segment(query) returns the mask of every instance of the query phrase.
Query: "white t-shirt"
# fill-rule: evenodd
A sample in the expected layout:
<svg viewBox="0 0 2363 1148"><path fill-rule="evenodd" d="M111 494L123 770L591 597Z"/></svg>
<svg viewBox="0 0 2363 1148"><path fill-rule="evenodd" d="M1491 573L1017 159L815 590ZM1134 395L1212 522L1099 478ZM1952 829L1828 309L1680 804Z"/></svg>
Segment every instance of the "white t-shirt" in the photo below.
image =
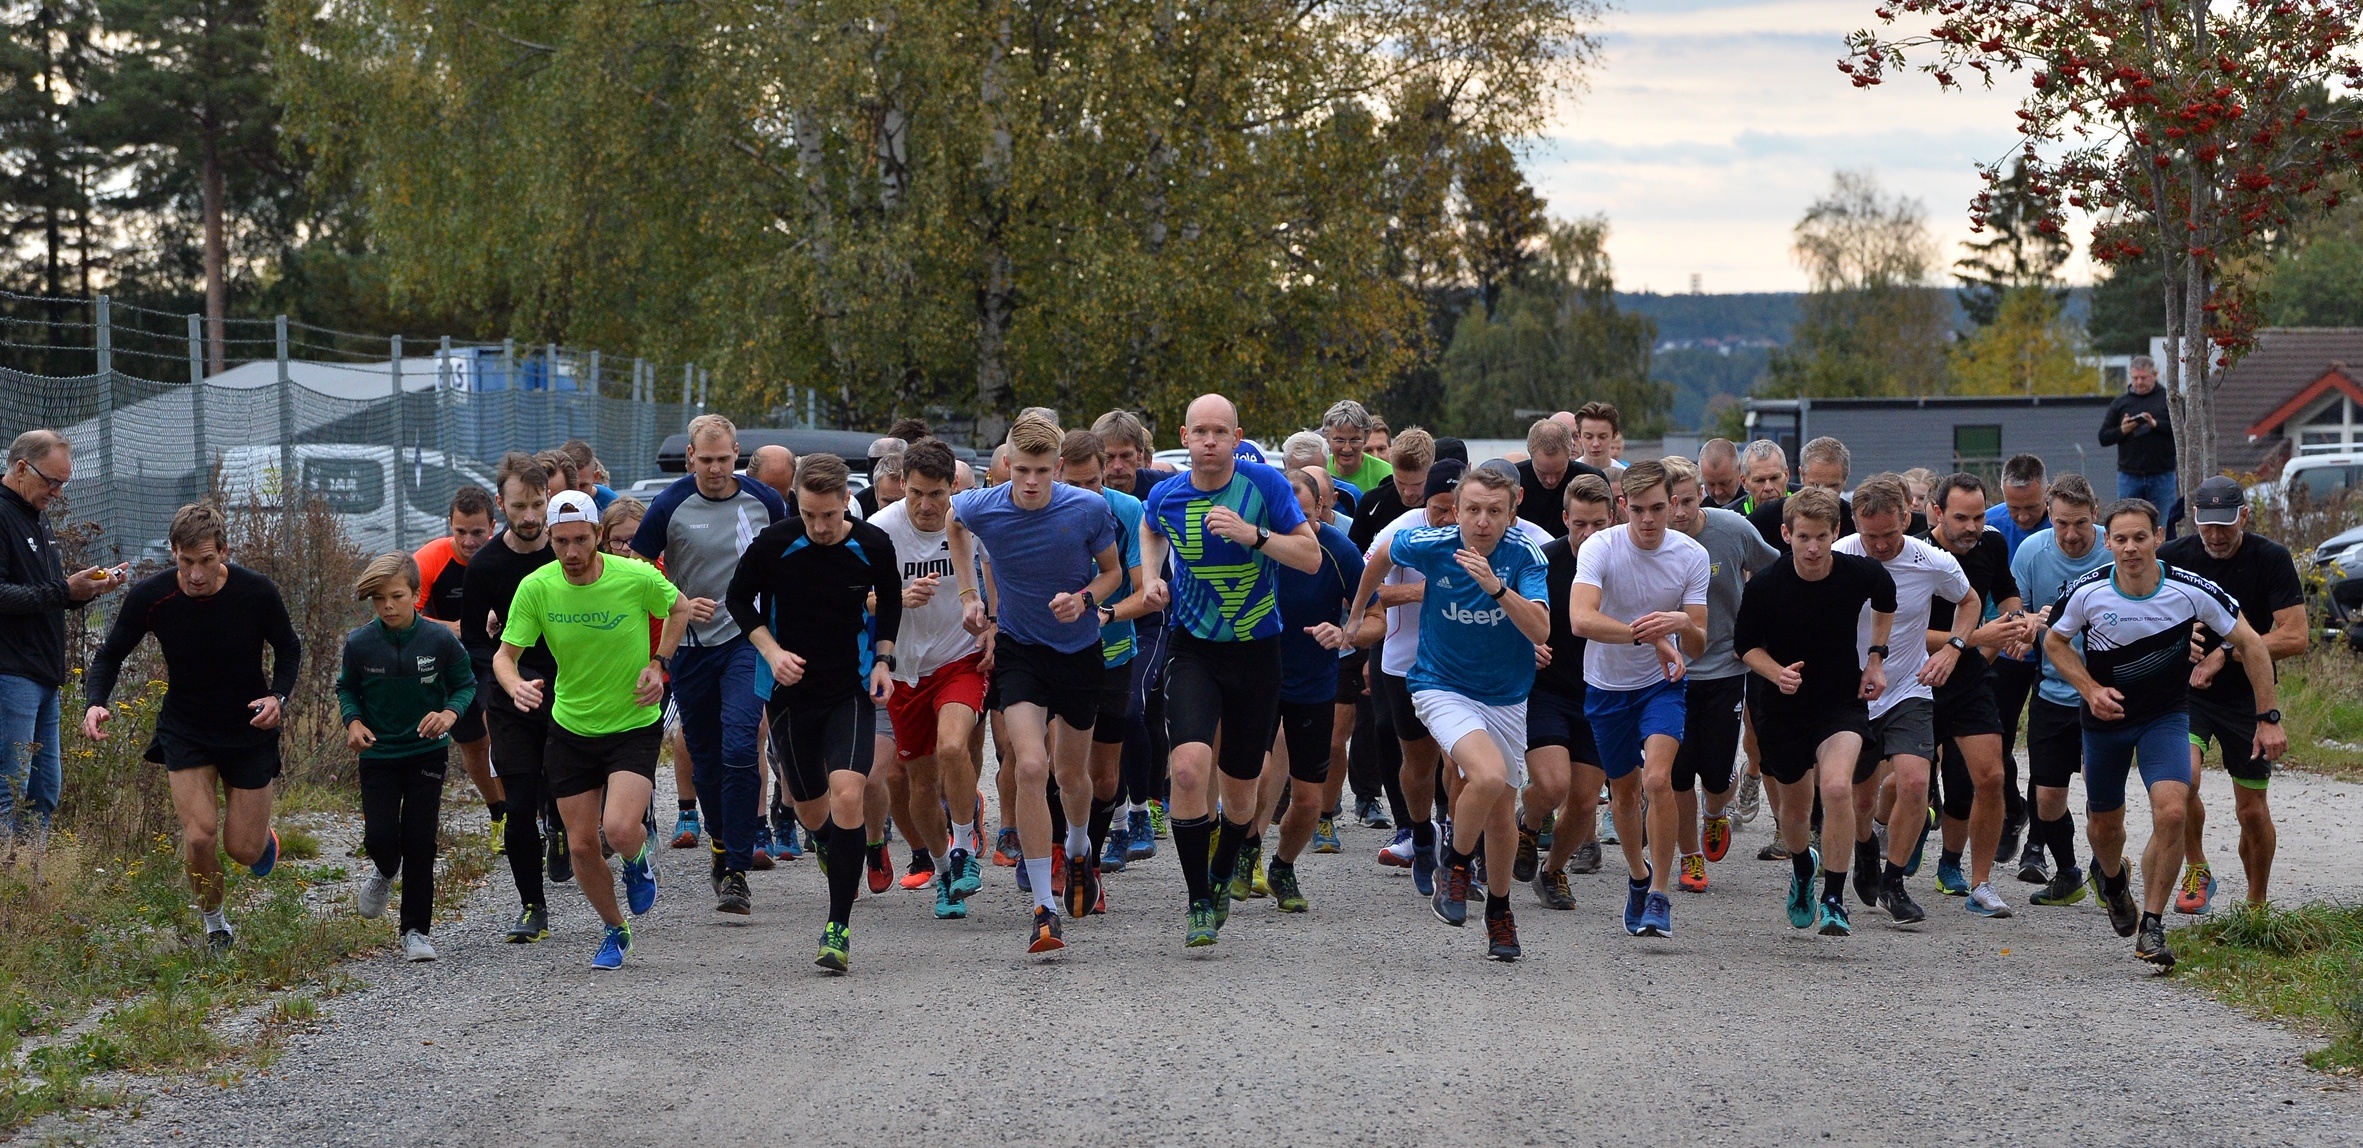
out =
<svg viewBox="0 0 2363 1148"><path fill-rule="evenodd" d="M902 584L907 585L929 574L941 575L934 596L923 607L903 609L895 644L897 667L892 676L900 683L913 684L942 666L981 649L979 638L964 629L962 603L946 531L922 532L912 524L904 504L898 502L882 509L870 523L887 534L895 546Z"/></svg>
<svg viewBox="0 0 2363 1148"><path fill-rule="evenodd" d="M1387 631L1381 650L1380 667L1383 672L1399 677L1407 676L1416 657L1419 637L1421 604L1417 601L1387 609ZM1375 554L1377 547L1402 530L1426 528L1429 524L1423 505L1407 511L1374 535L1371 551L1365 554L1365 560ZM1552 540L1549 534L1533 524L1521 519L1514 522L1512 532L1538 548ZM1395 564L1381 585L1417 584L1426 581L1423 574L1404 565Z"/></svg>
<svg viewBox="0 0 2363 1148"><path fill-rule="evenodd" d="M1889 652L1883 661L1888 688L1869 706L1870 717L1877 718L1909 698L1933 698L1933 688L1918 681L1916 676L1928 658L1925 636L1931 624L1930 610L1934 596L1956 603L1973 589L1955 556L1919 538L1904 536L1904 550L1883 565L1896 585L1897 604L1888 639ZM1866 603L1858 619L1858 654L1866 660L1872 640L1872 611ZM1834 552L1867 557L1860 534L1845 536L1832 546ZM1948 613L1940 628L1949 629L1953 619Z"/></svg>
<svg viewBox="0 0 2363 1148"><path fill-rule="evenodd" d="M1633 541L1630 523L1594 534L1578 549L1575 583L1601 589L1601 613L1627 625L1645 614L1707 605L1711 579L1709 552L1696 540L1669 528L1655 550L1643 550ZM1654 646L1587 642L1583 675L1589 687L1620 691L1640 690L1666 680Z"/></svg>

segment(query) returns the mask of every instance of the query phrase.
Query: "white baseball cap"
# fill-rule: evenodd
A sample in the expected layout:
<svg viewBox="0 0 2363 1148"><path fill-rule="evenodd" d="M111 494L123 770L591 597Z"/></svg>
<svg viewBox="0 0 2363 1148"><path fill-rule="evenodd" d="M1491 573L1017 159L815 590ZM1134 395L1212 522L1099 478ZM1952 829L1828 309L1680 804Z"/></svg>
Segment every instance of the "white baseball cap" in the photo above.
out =
<svg viewBox="0 0 2363 1148"><path fill-rule="evenodd" d="M600 514L593 497L576 490L564 490L552 496L547 505L547 524L552 527L563 524L577 522L598 526L600 522Z"/></svg>

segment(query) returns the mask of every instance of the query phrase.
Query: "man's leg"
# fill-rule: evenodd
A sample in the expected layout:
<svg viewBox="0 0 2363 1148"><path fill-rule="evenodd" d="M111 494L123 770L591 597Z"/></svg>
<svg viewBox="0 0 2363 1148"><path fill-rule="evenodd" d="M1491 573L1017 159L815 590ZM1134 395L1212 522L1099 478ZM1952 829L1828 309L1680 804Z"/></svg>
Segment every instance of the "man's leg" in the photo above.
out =
<svg viewBox="0 0 2363 1148"><path fill-rule="evenodd" d="M242 789L224 784L224 813L220 837L223 851L239 863L250 866L260 859L270 844L272 803L275 793L275 783L268 783L258 789Z"/></svg>
<svg viewBox="0 0 2363 1148"><path fill-rule="evenodd" d="M1003 806L1003 824L1015 822L1037 906L1055 908L1051 883L1053 833L1046 789L1051 775L1048 711L1038 703L1009 704L1001 713L1000 728L1008 739L1010 755L1003 759L1000 772L1004 781L1004 801L1015 804L1014 819L1008 803Z"/></svg>
<svg viewBox="0 0 2363 1148"><path fill-rule="evenodd" d="M625 923L617 899L612 874L601 853L598 836L606 816L604 789L595 790L557 799L558 810L568 838L568 847L578 886L605 926L614 927ZM630 822L629 833L636 838L641 834L636 808L628 818L619 815L615 820ZM622 842L615 842L620 853Z"/></svg>
<svg viewBox="0 0 2363 1148"><path fill-rule="evenodd" d="M750 760L744 777L733 781L725 777L725 742L731 739L724 727L724 680L729 671L728 647L683 647L673 663L673 690L683 738L692 764L693 788L705 798L706 827L717 848L715 862L720 872L743 872L750 869L763 779ZM570 851L577 833L571 820L566 821ZM734 798L747 803L740 809ZM752 695L751 679L746 690Z"/></svg>
<svg viewBox="0 0 2363 1148"><path fill-rule="evenodd" d="M457 744L463 768L471 782L489 807L503 805L505 801L505 790L499 778L492 773L490 743L488 737Z"/></svg>
<svg viewBox="0 0 2363 1148"><path fill-rule="evenodd" d="M1546 872L1559 872L1565 868L1574 851L1583 845L1595 824L1600 791L1606 783L1605 773L1597 765L1570 760L1568 767L1569 780L1565 798L1559 809L1551 849L1541 868ZM1529 765L1533 768L1535 758L1530 750Z"/></svg>
<svg viewBox="0 0 2363 1148"><path fill-rule="evenodd" d="M1646 883L1655 887L1645 850L1642 806L1645 769L1637 769L1609 780L1612 819L1628 869L1628 881L1637 884Z"/></svg>
<svg viewBox="0 0 2363 1148"><path fill-rule="evenodd" d="M1467 864L1491 825L1497 804L1515 801L1508 788L1507 765L1490 732L1480 728L1458 739L1451 748L1454 761L1465 781L1453 810L1453 829L1447 863ZM1493 849L1487 852L1489 886L1498 878L1506 892L1511 856L1500 856L1502 872L1496 876ZM1514 852L1514 829L1507 840Z"/></svg>
<svg viewBox="0 0 2363 1148"><path fill-rule="evenodd" d="M725 868L742 872L751 865L753 848L763 815L763 774L759 739L765 726L765 703L755 692L756 675L771 672L751 643L742 635L715 653L719 679L711 684L712 708L719 715L718 786L708 787L700 776L695 787L705 798L709 822L727 825L729 834L725 839ZM693 724L687 707L682 710L685 736Z"/></svg>
<svg viewBox="0 0 2363 1148"><path fill-rule="evenodd" d="M449 759L442 753L431 753L405 762L400 776L399 837L403 887L399 928L404 932L431 933L435 891L435 872L441 802Z"/></svg>
<svg viewBox="0 0 2363 1148"><path fill-rule="evenodd" d="M218 771L212 767L191 767L168 773L175 810L181 824L185 873L202 912L209 914L219 911L225 891L220 864L220 807Z"/></svg>
<svg viewBox="0 0 2363 1148"><path fill-rule="evenodd" d="M1835 898L1842 903L1849 843L1858 840L1855 771L1862 752L1863 739L1856 733L1848 732L1827 737L1817 751L1814 784L1788 787L1803 794L1803 816L1795 818L1795 836L1789 839L1792 855L1803 853L1811 817L1812 797L1818 796L1823 813L1822 838L1825 844L1822 856L1825 899ZM1791 833L1787 809L1783 813L1784 838Z"/></svg>
<svg viewBox="0 0 2363 1148"><path fill-rule="evenodd" d="M1350 776L1349 753L1358 712L1356 706L1350 702L1343 704L1333 703L1328 762L1332 765L1321 788L1320 816L1336 817L1341 813L1344 788Z"/></svg>
<svg viewBox="0 0 2363 1148"><path fill-rule="evenodd" d="M2184 847L2183 824L2191 787L2187 783L2164 781L2149 785L2153 833L2144 853L2144 912L2153 915L2164 914L2182 869ZM2122 814L2120 810L2119 825L2122 836Z"/></svg>
<svg viewBox="0 0 2363 1148"><path fill-rule="evenodd" d="M946 703L936 710L937 738L934 758L938 800L924 802L925 810L914 809L915 816L938 818L924 823L930 831L943 824L953 840L953 847L977 854L981 829L976 820L977 764L971 752L978 725L976 710L962 703ZM945 833L936 833L929 840L942 840ZM919 796L914 793L914 805L922 804Z"/></svg>
<svg viewBox="0 0 2363 1148"><path fill-rule="evenodd" d="M2190 787L2185 806L2184 827L2184 854L2189 864L2195 866L2209 864L2203 841L2206 816L2206 812L2201 792L2204 764L2204 745L2199 738L2193 737L2188 753L2193 783Z"/></svg>
<svg viewBox="0 0 2363 1148"><path fill-rule="evenodd" d="M1969 849L1969 877L1972 888L1989 882L2006 818L2008 786L2005 775L2002 741L1999 735L1981 734L1956 739L1951 745L1958 750L1966 770L1971 791L1971 808L1967 822Z"/></svg>
<svg viewBox="0 0 2363 1148"><path fill-rule="evenodd" d="M1886 861L1899 870L1908 864L1927 814L1931 761L1926 757L1909 754L1897 754L1889 759L1893 791L1890 826Z"/></svg>
<svg viewBox="0 0 2363 1148"><path fill-rule="evenodd" d="M1681 744L1675 737L1660 733L1649 735L1644 743L1642 786L1648 801L1646 816L1647 849L1651 866L1650 889L1656 893L1665 893L1675 872L1675 851L1679 837L1681 813L1672 785L1673 764ZM1620 837L1626 834L1621 819L1619 829Z"/></svg>
<svg viewBox="0 0 2363 1148"><path fill-rule="evenodd" d="M2270 812L2267 787L2261 782L2253 784L2235 780L2235 816L2240 828L2239 850L2248 886L2248 900L2253 906L2267 903L2271 871L2277 850L2277 830Z"/></svg>

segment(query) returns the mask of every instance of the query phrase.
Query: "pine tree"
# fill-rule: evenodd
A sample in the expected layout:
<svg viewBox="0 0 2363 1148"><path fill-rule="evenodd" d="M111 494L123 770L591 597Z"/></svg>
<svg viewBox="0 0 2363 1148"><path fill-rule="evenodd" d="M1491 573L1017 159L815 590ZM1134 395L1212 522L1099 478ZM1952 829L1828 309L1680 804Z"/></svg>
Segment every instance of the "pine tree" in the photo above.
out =
<svg viewBox="0 0 2363 1148"><path fill-rule="evenodd" d="M1995 187L1977 224L1990 237L1963 243L1971 254L1955 262L1955 277L1962 285L1956 293L1962 309L1979 328L1993 324L1999 316L2005 295L2018 288L2050 289L2057 300L2064 301L2067 292L2058 285L2057 272L2072 253L2072 244L2049 217L2046 203L2030 189L2030 176L2021 160Z"/></svg>

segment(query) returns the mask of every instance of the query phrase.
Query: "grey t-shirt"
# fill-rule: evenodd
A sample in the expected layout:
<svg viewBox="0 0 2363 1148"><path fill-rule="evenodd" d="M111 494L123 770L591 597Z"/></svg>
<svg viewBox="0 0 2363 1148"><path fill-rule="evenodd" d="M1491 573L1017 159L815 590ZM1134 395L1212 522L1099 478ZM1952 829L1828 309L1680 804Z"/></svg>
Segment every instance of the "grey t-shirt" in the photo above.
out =
<svg viewBox="0 0 2363 1148"><path fill-rule="evenodd" d="M788 514L784 501L771 488L742 476L734 476L737 492L724 499L709 499L698 490L696 477L686 475L657 496L632 539L632 550L651 561L662 560L666 574L684 596L724 603L741 554L756 535ZM727 609L718 606L709 622L689 624L682 644L689 647L722 646L740 636L739 628Z"/></svg>
<svg viewBox="0 0 2363 1148"><path fill-rule="evenodd" d="M1707 550L1710 562L1709 573L1707 640L1704 653L1689 664L1687 677L1702 679L1716 679L1737 676L1748 672L1734 651L1734 632L1745 583L1744 574L1751 574L1770 565L1781 556L1744 516L1726 509L1705 509L1705 523L1696 540Z"/></svg>

